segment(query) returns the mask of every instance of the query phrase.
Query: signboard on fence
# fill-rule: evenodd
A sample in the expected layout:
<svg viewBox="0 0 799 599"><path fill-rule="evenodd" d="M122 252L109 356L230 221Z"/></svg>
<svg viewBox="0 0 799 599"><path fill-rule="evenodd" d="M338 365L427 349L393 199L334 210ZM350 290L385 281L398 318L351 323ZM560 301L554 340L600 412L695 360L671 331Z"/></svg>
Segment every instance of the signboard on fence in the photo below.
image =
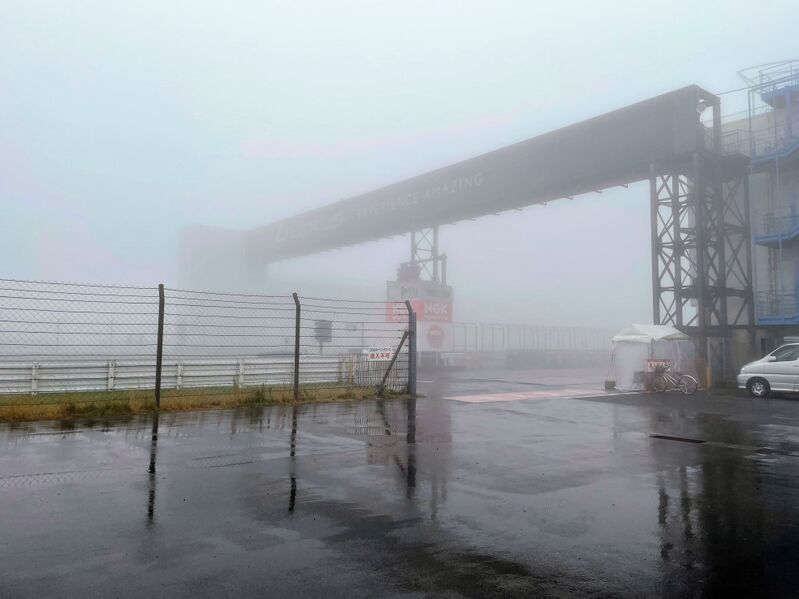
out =
<svg viewBox="0 0 799 599"><path fill-rule="evenodd" d="M404 302L386 302L386 322L408 322L408 312Z"/></svg>
<svg viewBox="0 0 799 599"><path fill-rule="evenodd" d="M453 352L453 326L451 322L422 321L417 324L417 350L423 352Z"/></svg>
<svg viewBox="0 0 799 599"><path fill-rule="evenodd" d="M452 322L452 302L448 301L426 300L411 300L412 307L417 316L417 321ZM407 322L408 318L408 314L406 306L403 302L387 302L386 307L386 318L387 322Z"/></svg>
<svg viewBox="0 0 799 599"><path fill-rule="evenodd" d="M666 370L671 368L672 364L672 359L647 359L645 362L645 372L655 372L659 370Z"/></svg>
<svg viewBox="0 0 799 599"><path fill-rule="evenodd" d="M332 320L314 320L314 338L319 343L328 343L332 341Z"/></svg>
<svg viewBox="0 0 799 599"><path fill-rule="evenodd" d="M368 362L388 362L393 358L394 352L394 348L390 347L370 347L363 350L363 352Z"/></svg>

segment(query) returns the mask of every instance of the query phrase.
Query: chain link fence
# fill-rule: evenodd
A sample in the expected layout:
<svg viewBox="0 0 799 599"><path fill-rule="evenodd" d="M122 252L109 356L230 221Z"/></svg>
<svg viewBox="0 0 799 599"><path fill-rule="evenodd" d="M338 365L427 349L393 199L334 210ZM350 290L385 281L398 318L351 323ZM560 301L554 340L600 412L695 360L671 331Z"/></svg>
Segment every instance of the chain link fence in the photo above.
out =
<svg viewBox="0 0 799 599"><path fill-rule="evenodd" d="M159 403L161 396L186 402L233 397L257 400L329 398L346 397L358 389L360 393L415 392L415 317L409 305L399 304L408 319L396 319L397 307L383 302L308 297L209 292L162 287L105 286L0 279L0 406L46 403L54 398L69 401L82 396L94 400L136 392Z"/></svg>

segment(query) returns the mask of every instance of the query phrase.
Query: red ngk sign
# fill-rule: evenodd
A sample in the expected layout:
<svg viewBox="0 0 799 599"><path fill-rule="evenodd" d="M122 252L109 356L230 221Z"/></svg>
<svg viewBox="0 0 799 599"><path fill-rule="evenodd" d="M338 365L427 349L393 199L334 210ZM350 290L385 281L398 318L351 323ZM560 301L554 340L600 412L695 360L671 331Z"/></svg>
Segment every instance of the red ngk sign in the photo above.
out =
<svg viewBox="0 0 799 599"><path fill-rule="evenodd" d="M449 322L452 320L451 303L447 302L433 302L425 301L421 310L416 310L418 315L417 319L432 321L438 321Z"/></svg>
<svg viewBox="0 0 799 599"><path fill-rule="evenodd" d="M447 302L420 300L411 300L411 304L414 311L417 315L417 321L427 321L452 322L452 306L451 302ZM392 322L402 322L407 321L408 315L407 309L404 302L388 302L386 305L386 313L387 321Z"/></svg>

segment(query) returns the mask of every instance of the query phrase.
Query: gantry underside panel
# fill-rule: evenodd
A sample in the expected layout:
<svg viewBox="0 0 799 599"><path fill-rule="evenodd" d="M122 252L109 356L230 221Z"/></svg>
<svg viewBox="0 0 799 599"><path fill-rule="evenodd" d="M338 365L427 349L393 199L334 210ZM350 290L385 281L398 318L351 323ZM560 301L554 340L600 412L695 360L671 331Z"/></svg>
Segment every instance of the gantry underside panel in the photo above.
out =
<svg viewBox="0 0 799 599"><path fill-rule="evenodd" d="M586 121L294 217L248 232L246 243L248 260L262 264L484 215L645 179L649 176L649 165L703 150L705 137L696 108L699 99L715 103L716 98L699 87L689 86Z"/></svg>

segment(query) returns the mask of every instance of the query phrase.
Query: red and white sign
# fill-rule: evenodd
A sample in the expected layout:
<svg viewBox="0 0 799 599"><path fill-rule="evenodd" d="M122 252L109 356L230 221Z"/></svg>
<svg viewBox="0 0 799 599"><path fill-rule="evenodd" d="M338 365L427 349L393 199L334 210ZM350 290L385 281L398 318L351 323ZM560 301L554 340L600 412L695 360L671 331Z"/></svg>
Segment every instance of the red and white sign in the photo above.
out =
<svg viewBox="0 0 799 599"><path fill-rule="evenodd" d="M444 330L438 325L434 325L427 329L427 340L431 348L438 349L442 347L446 338Z"/></svg>
<svg viewBox="0 0 799 599"><path fill-rule="evenodd" d="M445 322L452 322L452 305L450 302L424 301L421 310L420 310L415 307L417 314L417 319L428 321Z"/></svg>
<svg viewBox="0 0 799 599"><path fill-rule="evenodd" d="M417 350L421 352L449 352L453 351L453 323L424 321L417 324Z"/></svg>
<svg viewBox="0 0 799 599"><path fill-rule="evenodd" d="M411 306L417 316L417 321L452 322L452 302L440 301L418 300L411 300ZM386 305L386 318L388 322L406 322L408 318L407 308L404 302L388 302Z"/></svg>
<svg viewBox="0 0 799 599"><path fill-rule="evenodd" d="M386 305L386 322L408 322L408 313L407 308L404 302L388 302Z"/></svg>
<svg viewBox="0 0 799 599"><path fill-rule="evenodd" d="M656 372L660 370L669 370L672 366L672 359L646 359L645 366L646 372Z"/></svg>
<svg viewBox="0 0 799 599"><path fill-rule="evenodd" d="M394 349L390 347L378 348L371 347L363 350L363 352L366 357L367 361L390 361L393 357Z"/></svg>

